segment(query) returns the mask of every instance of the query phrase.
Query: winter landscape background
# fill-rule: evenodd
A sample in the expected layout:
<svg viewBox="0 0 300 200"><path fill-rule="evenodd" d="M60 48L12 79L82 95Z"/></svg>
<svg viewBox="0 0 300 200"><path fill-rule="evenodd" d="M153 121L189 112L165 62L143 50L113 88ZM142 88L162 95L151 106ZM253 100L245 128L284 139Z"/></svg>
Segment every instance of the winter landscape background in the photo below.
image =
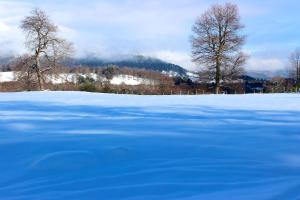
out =
<svg viewBox="0 0 300 200"><path fill-rule="evenodd" d="M300 90L299 1L291 0L280 1L268 0L183 0L74 0L70 1L52 0L0 0L0 200L228 200L300 200Z"/></svg>

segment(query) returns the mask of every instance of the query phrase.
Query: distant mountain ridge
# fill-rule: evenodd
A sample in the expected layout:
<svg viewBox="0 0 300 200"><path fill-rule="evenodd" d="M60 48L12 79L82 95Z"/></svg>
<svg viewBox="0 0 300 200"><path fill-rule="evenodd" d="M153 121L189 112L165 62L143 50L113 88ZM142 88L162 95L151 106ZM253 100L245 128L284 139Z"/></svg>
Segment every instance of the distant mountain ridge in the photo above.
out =
<svg viewBox="0 0 300 200"><path fill-rule="evenodd" d="M137 69L151 70L155 71L164 72L168 72L182 76L186 76L187 70L178 65L166 62L156 58L141 56L132 56L134 57L127 58L120 60L108 60L95 57L78 58L74 58L65 62L66 65L75 67L76 66L97 67L105 67L109 65L115 65L121 68L125 67Z"/></svg>
<svg viewBox="0 0 300 200"><path fill-rule="evenodd" d="M156 58L143 56L133 56L124 58L108 59L103 59L96 57L89 56L81 58L71 58L66 60L62 62L65 66L72 67L82 66L83 67L106 67L110 65L114 65L120 68L126 68L124 67L137 69L150 70L155 71L175 76L187 76L187 70L178 65L167 62ZM9 64L16 58L12 56L10 57L0 57L0 70L8 70Z"/></svg>
<svg viewBox="0 0 300 200"><path fill-rule="evenodd" d="M66 66L73 67L79 66L86 67L106 67L109 65L116 65L117 67L124 68L124 67L138 69L150 70L159 72L170 75L175 76L187 77L195 80L199 78L196 72L189 71L178 65L167 62L156 58L139 55L135 56L119 57L111 59L104 59L94 56L90 56L79 58L72 58L67 60L63 62ZM279 76L284 77L288 77L288 71L284 69L280 70L274 70L276 71L268 70L246 70L246 75L258 79L269 80L275 77ZM11 71L10 64L15 58L14 56L7 56L5 57L0 57L0 71Z"/></svg>
<svg viewBox="0 0 300 200"><path fill-rule="evenodd" d="M280 70L271 71L267 70L261 71L262 70L257 71L253 70L250 70L246 72L246 75L253 77L257 79L260 79L269 80L275 77L282 77L287 78L288 76L288 71L284 69Z"/></svg>

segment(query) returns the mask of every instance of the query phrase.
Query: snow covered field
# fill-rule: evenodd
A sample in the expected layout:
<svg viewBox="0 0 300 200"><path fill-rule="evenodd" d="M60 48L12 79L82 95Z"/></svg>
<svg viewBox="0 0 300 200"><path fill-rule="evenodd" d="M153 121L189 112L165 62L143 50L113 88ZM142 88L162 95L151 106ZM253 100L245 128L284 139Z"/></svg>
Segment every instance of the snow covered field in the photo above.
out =
<svg viewBox="0 0 300 200"><path fill-rule="evenodd" d="M94 73L88 74L63 73L59 74L60 75L46 76L47 83L48 82L55 84L72 83L76 83L78 79L78 76L88 77L92 78L97 81L105 82L108 81L112 85L129 85L133 86L142 85L158 85L157 81L154 80L141 78L130 75L121 74L119 75L115 75L111 80L107 80L105 77L101 77ZM0 72L0 83L17 81L17 73L15 72Z"/></svg>
<svg viewBox="0 0 300 200"><path fill-rule="evenodd" d="M0 83L4 82L8 82L15 81L16 77L15 79L15 74L12 72L0 72Z"/></svg>
<svg viewBox="0 0 300 200"><path fill-rule="evenodd" d="M157 199L234 200L296 200L300 198L300 94L214 96L136 96L97 94L74 92L35 92L31 93L0 93L0 200L78 199L91 200L106 199L153 200Z"/></svg>

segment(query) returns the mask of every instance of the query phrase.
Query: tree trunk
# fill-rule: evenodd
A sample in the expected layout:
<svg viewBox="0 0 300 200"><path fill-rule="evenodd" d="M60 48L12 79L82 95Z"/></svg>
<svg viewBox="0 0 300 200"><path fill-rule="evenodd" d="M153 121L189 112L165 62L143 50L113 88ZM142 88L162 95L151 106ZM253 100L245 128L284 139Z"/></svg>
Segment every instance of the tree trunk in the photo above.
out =
<svg viewBox="0 0 300 200"><path fill-rule="evenodd" d="M215 94L219 94L220 92L220 84L221 74L220 63L219 59L217 59L216 64L216 69L215 84Z"/></svg>
<svg viewBox="0 0 300 200"><path fill-rule="evenodd" d="M38 79L39 89L40 91L44 90L44 86L41 72L38 68L37 71L37 75Z"/></svg>
<svg viewBox="0 0 300 200"><path fill-rule="evenodd" d="M297 87L299 87L300 79L300 64L298 60L297 65L297 74L296 72L297 76L296 74L297 78L296 76Z"/></svg>
<svg viewBox="0 0 300 200"><path fill-rule="evenodd" d="M44 90L43 82L42 78L42 74L40 68L39 54L37 51L36 55L37 53L35 60L36 64L35 68L36 66L36 72L38 80L39 89L40 91Z"/></svg>

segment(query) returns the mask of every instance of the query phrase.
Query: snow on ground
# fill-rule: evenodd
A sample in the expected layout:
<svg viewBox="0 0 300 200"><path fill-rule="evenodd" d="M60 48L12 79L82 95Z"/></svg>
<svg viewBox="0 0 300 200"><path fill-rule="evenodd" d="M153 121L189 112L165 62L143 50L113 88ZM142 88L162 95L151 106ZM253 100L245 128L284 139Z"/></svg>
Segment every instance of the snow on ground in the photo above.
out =
<svg viewBox="0 0 300 200"><path fill-rule="evenodd" d="M109 81L104 77L101 77L94 73L86 74L65 73L60 74L46 77L47 82L51 82L54 84L72 83L76 83L78 78L78 76L89 77L94 79L95 80L99 80L103 82ZM120 74L122 75L115 75L110 81L109 79L110 84L115 85L123 85L121 84L134 86L139 85L153 85L157 84L156 81L148 79L136 77L131 75ZM3 82L9 82L16 81L16 79L14 73L16 72L0 72L0 83Z"/></svg>
<svg viewBox="0 0 300 200"><path fill-rule="evenodd" d="M0 72L0 83L3 82L10 82L15 80L15 77L14 72Z"/></svg>
<svg viewBox="0 0 300 200"><path fill-rule="evenodd" d="M115 85L123 85L121 84L134 86L139 85L155 85L155 81L152 81L148 79L140 78L134 76L128 75L117 75L119 76L114 76L110 82L110 84Z"/></svg>
<svg viewBox="0 0 300 200"><path fill-rule="evenodd" d="M50 83L55 84L72 83L77 83L77 81L78 75L74 73L61 73L61 74L49 76L46 76L46 82L52 82Z"/></svg>
<svg viewBox="0 0 300 200"><path fill-rule="evenodd" d="M300 147L300 94L215 96L139 96L98 94L74 92L25 92L23 93L0 93L0 199L54 199L126 199L130 200L145 199L189 199L222 200L226 199L241 200L271 199L286 200L300 199Z"/></svg>

